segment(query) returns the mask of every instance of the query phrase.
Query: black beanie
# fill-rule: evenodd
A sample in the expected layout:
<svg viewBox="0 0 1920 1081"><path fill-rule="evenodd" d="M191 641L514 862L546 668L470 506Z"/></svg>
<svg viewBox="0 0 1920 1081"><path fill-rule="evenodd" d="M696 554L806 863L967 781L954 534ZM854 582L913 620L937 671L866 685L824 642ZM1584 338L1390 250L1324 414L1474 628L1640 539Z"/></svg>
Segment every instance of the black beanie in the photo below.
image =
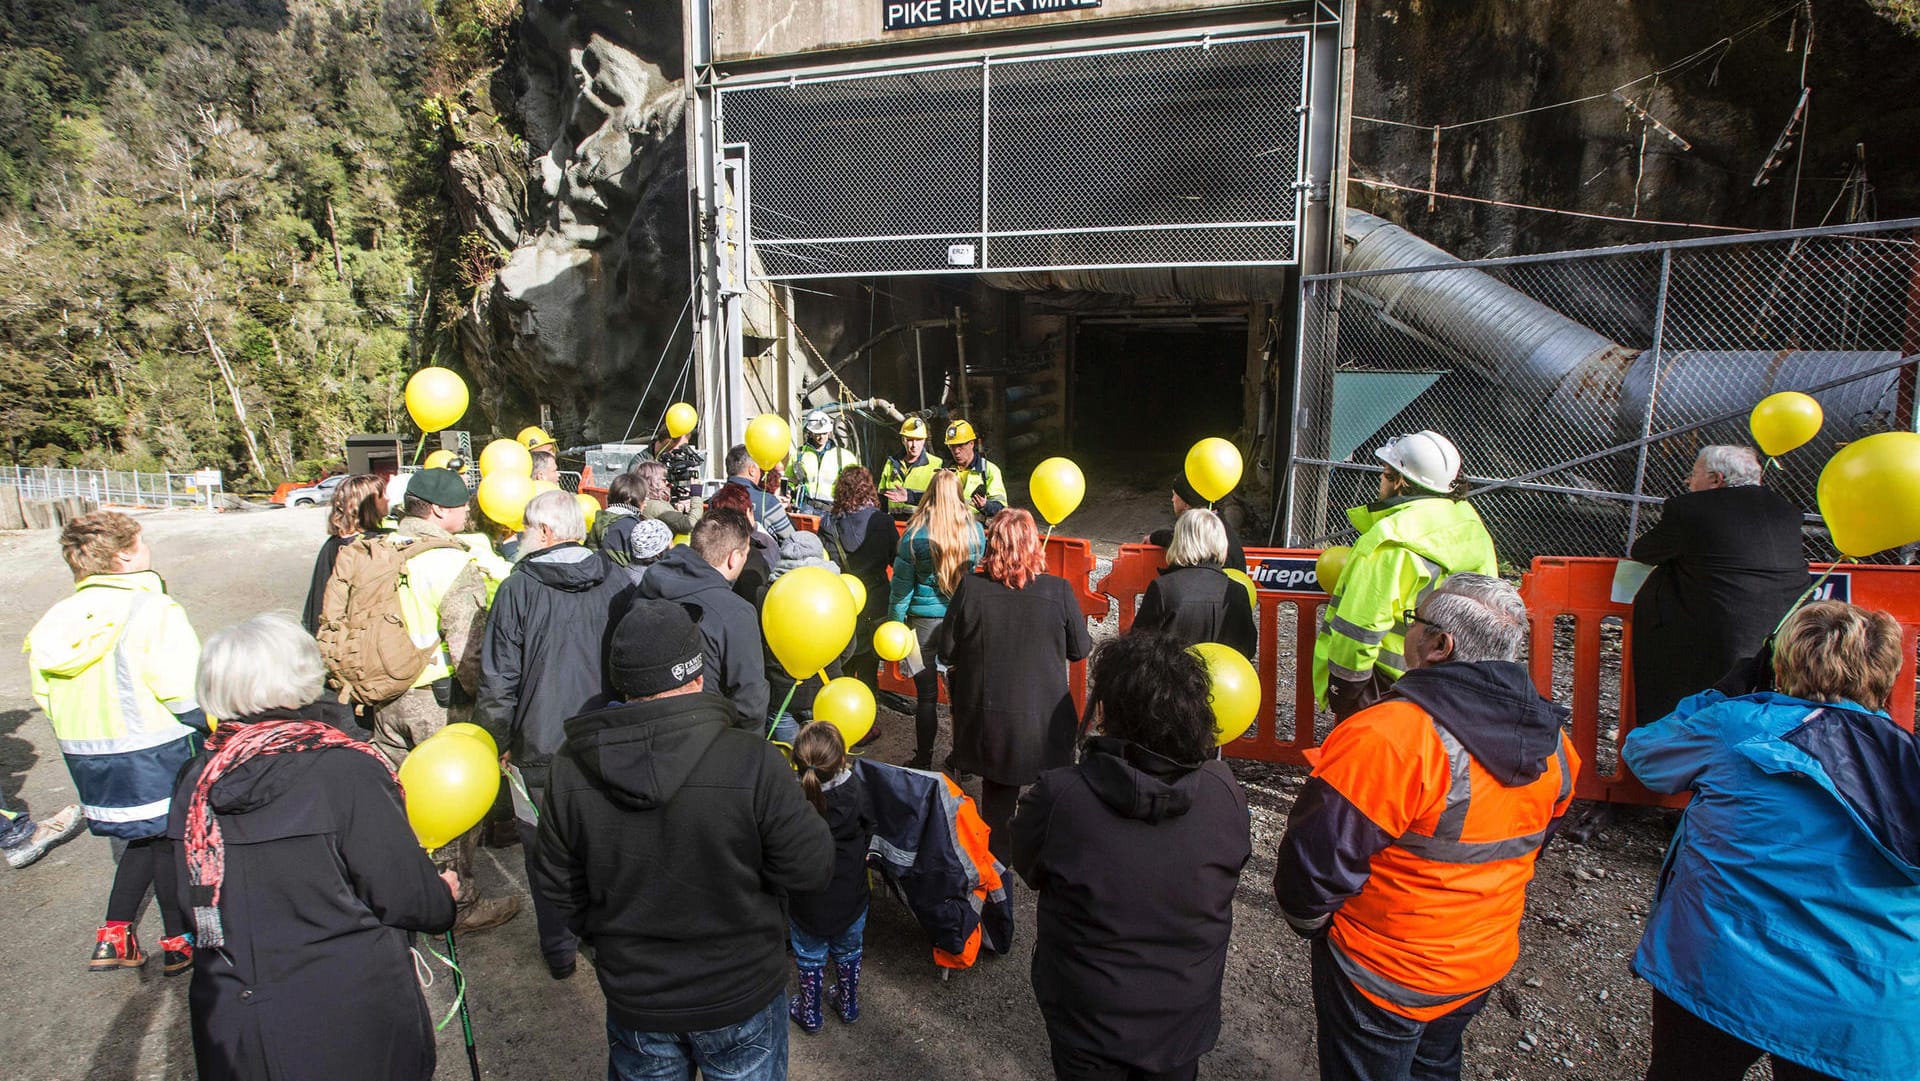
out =
<svg viewBox="0 0 1920 1081"><path fill-rule="evenodd" d="M1210 507L1210 502L1202 497L1195 489L1184 473L1184 472L1174 474L1171 483L1171 489L1176 494L1191 508L1204 509Z"/></svg>
<svg viewBox="0 0 1920 1081"><path fill-rule="evenodd" d="M635 600L616 628L610 647L609 666L612 685L628 699L645 698L684 686L702 674L704 639L698 627L701 611L668 600Z"/></svg>

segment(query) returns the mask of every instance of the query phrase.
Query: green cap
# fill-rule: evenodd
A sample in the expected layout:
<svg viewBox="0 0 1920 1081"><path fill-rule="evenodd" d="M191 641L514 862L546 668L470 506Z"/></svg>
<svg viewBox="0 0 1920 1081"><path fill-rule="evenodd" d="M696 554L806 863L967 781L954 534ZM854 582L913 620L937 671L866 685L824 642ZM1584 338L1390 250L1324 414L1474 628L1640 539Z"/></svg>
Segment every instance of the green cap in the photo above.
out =
<svg viewBox="0 0 1920 1081"><path fill-rule="evenodd" d="M465 506L469 498L468 488L459 474L452 470L444 468L421 469L413 474L407 485L405 495L410 498L417 498L441 507L449 508Z"/></svg>

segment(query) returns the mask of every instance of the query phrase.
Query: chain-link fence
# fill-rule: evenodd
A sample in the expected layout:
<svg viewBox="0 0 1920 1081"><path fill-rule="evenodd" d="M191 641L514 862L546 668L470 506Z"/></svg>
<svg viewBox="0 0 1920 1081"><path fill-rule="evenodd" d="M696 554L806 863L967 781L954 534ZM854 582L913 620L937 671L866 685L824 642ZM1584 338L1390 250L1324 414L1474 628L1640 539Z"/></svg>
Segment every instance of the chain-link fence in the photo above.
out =
<svg viewBox="0 0 1920 1081"><path fill-rule="evenodd" d="M1116 266L1261 265L1295 262L1307 84L1306 31L1224 34L1190 32L1174 40L999 55L860 71L727 81L716 94L722 142L745 166L745 227L762 277L781 278Z"/></svg>
<svg viewBox="0 0 1920 1081"><path fill-rule="evenodd" d="M1812 393L1823 405L1826 425L1815 441L1782 457L1764 480L1808 513L1810 557L1834 555L1818 525L1815 489L1820 468L1840 444L1875 432L1915 428L1915 354L1920 351L1920 219L1463 263L1378 217L1354 212L1346 222L1346 270L1304 279L1301 381L1288 525L1295 543L1332 544L1353 539L1344 510L1376 499L1379 465L1372 453L1394 435L1427 428L1446 434L1461 448L1475 503L1494 535L1503 560L1522 565L1536 555L1619 555L1657 519L1661 499L1680 491L1701 446L1752 443L1747 413L1765 395L1790 389Z"/></svg>
<svg viewBox="0 0 1920 1081"><path fill-rule="evenodd" d="M13 487L21 500L47 500L81 498L98 504L140 507L171 507L216 506L223 491L223 476L217 469L186 473L157 473L12 465L0 467L0 484Z"/></svg>

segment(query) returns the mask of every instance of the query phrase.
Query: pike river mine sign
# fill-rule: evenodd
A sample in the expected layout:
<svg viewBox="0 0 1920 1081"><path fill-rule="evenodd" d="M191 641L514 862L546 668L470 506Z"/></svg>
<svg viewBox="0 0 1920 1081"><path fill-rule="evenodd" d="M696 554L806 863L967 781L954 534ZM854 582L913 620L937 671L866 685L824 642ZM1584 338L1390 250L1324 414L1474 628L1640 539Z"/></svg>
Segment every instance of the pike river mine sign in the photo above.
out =
<svg viewBox="0 0 1920 1081"><path fill-rule="evenodd" d="M884 30L888 31L926 27L1008 17L1101 7L1102 0L888 0L884 5Z"/></svg>

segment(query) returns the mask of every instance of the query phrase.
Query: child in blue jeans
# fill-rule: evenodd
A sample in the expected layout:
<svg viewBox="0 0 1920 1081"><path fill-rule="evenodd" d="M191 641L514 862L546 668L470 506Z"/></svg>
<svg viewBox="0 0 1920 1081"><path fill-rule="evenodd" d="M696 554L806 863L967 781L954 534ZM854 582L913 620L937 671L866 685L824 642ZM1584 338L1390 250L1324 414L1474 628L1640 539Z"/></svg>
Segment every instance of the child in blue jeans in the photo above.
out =
<svg viewBox="0 0 1920 1081"><path fill-rule="evenodd" d="M834 874L828 885L821 890L790 895L791 941L799 972L799 993L790 999L789 1017L809 1034L823 1027L822 998L827 960L834 961L838 985L825 996L843 1022L851 1024L859 1017L858 986L868 902L866 855L876 824L870 796L848 762L844 741L838 728L827 722L812 722L801 728L793 743L793 759L806 797L826 819L834 840Z"/></svg>

